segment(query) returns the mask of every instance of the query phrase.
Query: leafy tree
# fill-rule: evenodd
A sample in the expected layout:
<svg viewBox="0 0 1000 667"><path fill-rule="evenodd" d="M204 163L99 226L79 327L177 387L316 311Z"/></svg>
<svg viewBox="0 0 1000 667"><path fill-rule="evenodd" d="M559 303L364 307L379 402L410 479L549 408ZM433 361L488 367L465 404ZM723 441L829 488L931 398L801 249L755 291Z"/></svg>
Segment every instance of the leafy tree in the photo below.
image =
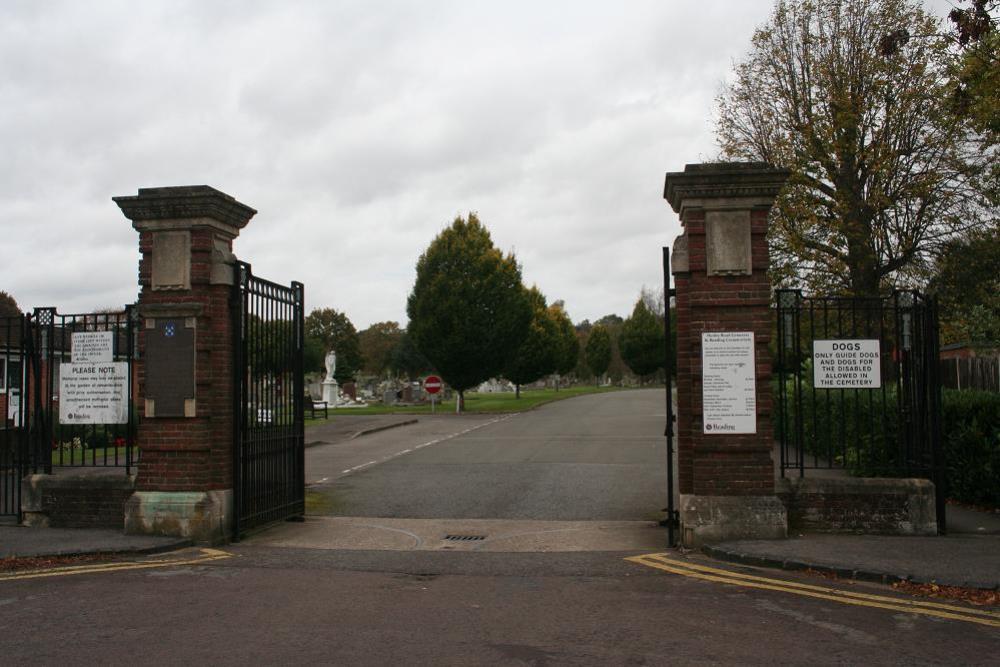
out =
<svg viewBox="0 0 1000 667"><path fill-rule="evenodd" d="M392 366L392 354L402 338L403 332L397 322L388 321L373 324L358 334L360 352L363 360L362 370L366 373L379 377L383 376Z"/></svg>
<svg viewBox="0 0 1000 667"><path fill-rule="evenodd" d="M630 317L623 323L619 340L619 347L623 360L634 373L642 378L665 366L665 341L662 321L657 318L647 305L644 298L639 297Z"/></svg>
<svg viewBox="0 0 1000 667"><path fill-rule="evenodd" d="M418 348L459 394L458 409L463 407L465 390L501 373L505 365L526 336L532 316L532 307L521 283L521 272L513 255L504 255L494 246L488 231L474 214L470 213L467 220L459 217L435 238L417 262L415 285L406 305L410 321L408 329Z"/></svg>
<svg viewBox="0 0 1000 667"><path fill-rule="evenodd" d="M996 0L967 0L969 7L954 6L948 16L952 23L953 58L950 64L951 108L957 117L968 122L974 132L973 142L981 154L989 157L991 165L983 179L983 188L995 206L1000 199L1000 161L996 158L1000 143L1000 25L1000 3Z"/></svg>
<svg viewBox="0 0 1000 667"><path fill-rule="evenodd" d="M414 381L423 374L430 372L433 368L431 364L417 348L409 331L404 331L390 357L390 368L396 373L405 375L410 381Z"/></svg>
<svg viewBox="0 0 1000 667"><path fill-rule="evenodd" d="M525 337L508 360L502 375L515 385L515 397L519 399L521 385L533 382L555 371L556 366L559 341L559 333L556 323L549 313L545 298L535 286L526 292L532 309L532 317Z"/></svg>
<svg viewBox="0 0 1000 667"><path fill-rule="evenodd" d="M606 327L598 324L591 329L586 345L585 354L587 365L599 382L601 377L607 372L611 361L611 337Z"/></svg>
<svg viewBox="0 0 1000 667"><path fill-rule="evenodd" d="M572 373L578 364L580 346L576 331L571 320L565 311L561 300L549 307L549 315L554 322L557 330L555 372L562 376ZM556 383L557 392L560 384Z"/></svg>
<svg viewBox="0 0 1000 667"><path fill-rule="evenodd" d="M248 346L248 364L254 379L268 378L277 382L290 381L294 361L291 353L294 349L294 323L287 319L266 320L255 314L250 313L247 318L247 334L252 342Z"/></svg>
<svg viewBox="0 0 1000 667"><path fill-rule="evenodd" d="M1000 252L1000 229L973 232L963 238L955 240L946 245L936 265L936 272L928 286L928 291L936 294L939 300L941 338L943 343L1000 341Z"/></svg>
<svg viewBox="0 0 1000 667"><path fill-rule="evenodd" d="M953 65L951 84L953 109L960 115L968 117L976 131L991 144L996 144L1000 137L1000 32L996 15L1000 9L1000 3L995 0L972 0L967 8L955 6L948 15L952 23L954 41L958 47Z"/></svg>
<svg viewBox="0 0 1000 667"><path fill-rule="evenodd" d="M15 299L10 294L5 291L0 291L0 317L15 317L21 315L22 313Z"/></svg>
<svg viewBox="0 0 1000 667"><path fill-rule="evenodd" d="M348 382L353 380L355 372L361 368L362 362L357 331L346 315L332 308L314 309L305 319L305 334L307 341L311 340L323 350L322 360L330 350L335 350L336 356L335 379L340 383Z"/></svg>
<svg viewBox="0 0 1000 667"><path fill-rule="evenodd" d="M969 223L984 204L977 180L989 160L968 143L968 126L947 111L946 40L935 37L936 21L913 0L778 0L769 22L755 32L748 57L735 65L735 79L718 98L717 134L724 157L764 161L790 169L793 175L776 204L770 239L778 282L846 290L859 295L874 295L884 286L906 282L927 265L929 253Z"/></svg>

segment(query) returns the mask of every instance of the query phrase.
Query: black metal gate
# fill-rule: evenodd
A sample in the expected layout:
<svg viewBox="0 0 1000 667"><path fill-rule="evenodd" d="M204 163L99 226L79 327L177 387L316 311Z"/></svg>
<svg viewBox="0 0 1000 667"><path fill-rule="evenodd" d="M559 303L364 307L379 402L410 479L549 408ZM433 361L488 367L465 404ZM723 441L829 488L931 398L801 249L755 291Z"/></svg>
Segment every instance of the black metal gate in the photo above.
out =
<svg viewBox="0 0 1000 667"><path fill-rule="evenodd" d="M272 522L302 517L305 511L304 459L304 399L303 360L304 338L304 286L296 281L287 287L253 276L250 264L237 262L233 295L235 394L234 417L234 534L237 539L252 528Z"/></svg>
<svg viewBox="0 0 1000 667"><path fill-rule="evenodd" d="M3 412L0 427L0 517L21 521L20 495L23 477L30 473L52 474L54 469L74 467L118 467L128 474L137 462L137 450L135 445L136 417L133 405L135 386L136 319L134 306L126 306L123 311L62 315L54 308L36 308L32 314L0 318L0 406ZM78 350L74 359L73 345L81 345L82 337L87 337L91 344L90 361L75 380L64 382L63 374L70 372L83 353ZM94 407L93 413L81 414L80 406ZM73 396L61 396L64 387Z"/></svg>
<svg viewBox="0 0 1000 667"><path fill-rule="evenodd" d="M933 299L914 291L898 291L884 298L807 297L797 290L778 290L776 308L775 431L780 447L781 475L797 470L800 477L811 469L841 469L852 475L878 477L919 477L931 479L935 485L939 531L945 530L944 502L946 495L941 446L937 308Z"/></svg>

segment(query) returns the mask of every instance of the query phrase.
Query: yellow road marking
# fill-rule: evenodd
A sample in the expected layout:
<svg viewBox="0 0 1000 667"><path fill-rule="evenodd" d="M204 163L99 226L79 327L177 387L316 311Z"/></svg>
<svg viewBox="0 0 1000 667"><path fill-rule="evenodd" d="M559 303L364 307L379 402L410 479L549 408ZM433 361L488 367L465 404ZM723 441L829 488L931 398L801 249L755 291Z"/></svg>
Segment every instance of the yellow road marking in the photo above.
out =
<svg viewBox="0 0 1000 667"><path fill-rule="evenodd" d="M690 562L667 558L665 554L652 554L635 558L640 559L652 559L665 564L696 571L720 575L733 578L779 585L787 587L818 592L843 595L849 597L874 601L886 601L898 604L902 604L967 613L1000 619L1000 613L934 602L917 600L904 600L896 598L808 584L790 581L774 579L705 566Z"/></svg>
<svg viewBox="0 0 1000 667"><path fill-rule="evenodd" d="M626 558L628 561L687 577L708 581L752 588L782 592L847 604L906 612L974 623L1000 628L1000 614L983 610L971 609L938 603L907 600L780 580L733 572L668 558L666 554L650 554Z"/></svg>
<svg viewBox="0 0 1000 667"><path fill-rule="evenodd" d="M15 580L77 575L81 574L111 572L202 564L209 562L229 558L233 555L221 550L201 548L201 555L195 558L179 559L153 559L142 561L134 561L61 567L0 574L0 582Z"/></svg>

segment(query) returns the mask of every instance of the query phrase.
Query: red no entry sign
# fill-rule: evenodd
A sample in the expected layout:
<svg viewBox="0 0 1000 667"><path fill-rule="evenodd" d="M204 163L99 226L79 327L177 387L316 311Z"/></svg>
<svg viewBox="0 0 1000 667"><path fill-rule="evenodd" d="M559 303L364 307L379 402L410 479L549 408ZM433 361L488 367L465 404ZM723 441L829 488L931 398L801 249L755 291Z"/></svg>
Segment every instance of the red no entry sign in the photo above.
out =
<svg viewBox="0 0 1000 667"><path fill-rule="evenodd" d="M436 394L441 391L442 383L441 377L430 375L423 382L423 386L425 391L430 394Z"/></svg>

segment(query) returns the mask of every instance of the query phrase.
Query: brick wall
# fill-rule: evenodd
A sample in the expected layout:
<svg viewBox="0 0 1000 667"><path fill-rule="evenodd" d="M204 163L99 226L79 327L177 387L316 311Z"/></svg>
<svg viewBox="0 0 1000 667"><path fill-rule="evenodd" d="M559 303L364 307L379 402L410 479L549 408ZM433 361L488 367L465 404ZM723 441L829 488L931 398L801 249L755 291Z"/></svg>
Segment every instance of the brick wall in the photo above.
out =
<svg viewBox="0 0 1000 667"><path fill-rule="evenodd" d="M142 491L205 491L232 488L232 445L233 397L232 334L230 312L230 286L211 283L212 254L216 240L223 240L231 251L232 240L216 233L212 228L191 229L191 289L186 291L151 290L151 258L154 231L140 232L140 249L142 256L139 268L140 302L143 306L189 304L200 307L201 314L196 318L195 349L195 380L196 414L195 418L165 418L145 419L145 401L139 401L140 419L138 434L142 455L137 488ZM140 360L138 376L140 397L146 395L146 379L144 366ZM139 339L140 357L144 356L146 330L140 327Z"/></svg>
<svg viewBox="0 0 1000 667"><path fill-rule="evenodd" d="M930 481L918 479L886 479L864 478L806 479L783 479L778 482L776 492L788 511L789 531L808 532L911 535L933 535L937 533L934 487Z"/></svg>
<svg viewBox="0 0 1000 667"><path fill-rule="evenodd" d="M28 525L45 525L62 528L101 528L121 530L124 524L124 505L135 489L135 477L125 475L119 470L107 471L89 469L77 471L64 471L59 475L32 475L26 478L23 490L23 508Z"/></svg>
<svg viewBox="0 0 1000 667"><path fill-rule="evenodd" d="M767 209L751 210L751 251L753 273L749 276L711 276L707 275L704 210L685 210L683 221L688 244L689 272L675 273L678 339L677 346L679 477L681 494L706 495L764 495L773 493L774 466L771 459L772 439L770 376L771 361L769 347L771 333L770 284L766 274L769 264L766 236ZM701 334L708 331L753 331L755 343L757 423L757 434L704 435L702 431Z"/></svg>

